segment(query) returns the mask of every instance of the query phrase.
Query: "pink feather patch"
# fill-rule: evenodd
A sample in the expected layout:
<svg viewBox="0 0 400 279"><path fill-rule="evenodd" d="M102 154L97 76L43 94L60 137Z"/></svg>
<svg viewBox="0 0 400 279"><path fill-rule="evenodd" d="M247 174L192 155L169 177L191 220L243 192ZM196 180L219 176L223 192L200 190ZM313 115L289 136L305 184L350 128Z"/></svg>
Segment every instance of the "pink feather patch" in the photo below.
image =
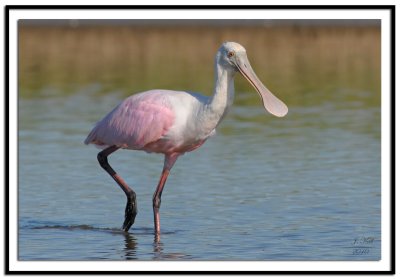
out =
<svg viewBox="0 0 400 279"><path fill-rule="evenodd" d="M115 145L119 147L131 149L140 149L152 142L159 140L167 132L174 122L175 116L165 96L161 92L151 91L131 96L126 99L100 121L95 126L85 141L86 144L93 143L102 146L108 146Z"/></svg>

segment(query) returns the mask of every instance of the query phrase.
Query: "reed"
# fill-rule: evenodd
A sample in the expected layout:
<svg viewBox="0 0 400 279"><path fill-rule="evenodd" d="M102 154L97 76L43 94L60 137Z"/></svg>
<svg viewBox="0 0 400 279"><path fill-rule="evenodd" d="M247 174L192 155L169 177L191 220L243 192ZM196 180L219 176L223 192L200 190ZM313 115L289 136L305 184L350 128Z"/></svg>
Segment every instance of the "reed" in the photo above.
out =
<svg viewBox="0 0 400 279"><path fill-rule="evenodd" d="M211 93L213 82L213 60L217 49L223 41L229 40L238 42L245 46L254 69L269 88L279 88L279 96L319 90L333 91L342 88L380 92L380 26L216 26L81 26L77 27L63 26L29 26L21 25L19 29L19 86L21 96L33 96L46 87L59 87L64 93L85 84L102 84L103 91L119 89L126 94L152 88L184 89ZM249 90L248 85L239 78L236 84L237 89Z"/></svg>

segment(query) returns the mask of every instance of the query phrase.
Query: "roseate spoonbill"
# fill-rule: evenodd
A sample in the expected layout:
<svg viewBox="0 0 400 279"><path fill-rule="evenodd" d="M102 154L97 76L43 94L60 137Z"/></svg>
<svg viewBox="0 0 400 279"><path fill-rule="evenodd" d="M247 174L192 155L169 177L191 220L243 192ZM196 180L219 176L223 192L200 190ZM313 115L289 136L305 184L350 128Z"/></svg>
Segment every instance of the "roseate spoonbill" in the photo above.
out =
<svg viewBox="0 0 400 279"><path fill-rule="evenodd" d="M126 194L127 198L127 203L125 211L125 219L122 229L127 232L134 222L137 212L136 194L112 168L109 164L107 158L110 154L120 149L140 150L151 152L161 153L165 155L164 165L160 179L153 196L154 229L157 236L160 232L160 222L159 211L163 189L171 169L179 156L198 148L212 135L232 104L234 96L234 75L238 71L247 79L260 95L265 109L272 114L279 117L285 116L288 111L287 106L269 91L258 78L252 69L243 46L234 42L226 42L218 49L215 59L215 81L214 94L210 97L184 91L152 90L130 96L123 101L100 121L95 126L86 139L84 144L94 144L104 149L98 153L97 158L102 168L113 178Z"/></svg>

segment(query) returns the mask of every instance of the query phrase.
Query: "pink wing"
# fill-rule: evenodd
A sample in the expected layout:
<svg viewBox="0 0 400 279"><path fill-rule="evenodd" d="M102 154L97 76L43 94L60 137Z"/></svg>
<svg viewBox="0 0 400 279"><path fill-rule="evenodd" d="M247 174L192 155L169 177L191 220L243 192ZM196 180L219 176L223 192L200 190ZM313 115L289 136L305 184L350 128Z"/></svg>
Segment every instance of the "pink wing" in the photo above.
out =
<svg viewBox="0 0 400 279"><path fill-rule="evenodd" d="M154 90L131 96L126 99L100 121L96 125L85 140L85 144L92 143L102 147L114 145L122 148L135 149L141 149L147 144L156 141L162 137L174 123L175 115L170 106L166 95L161 91Z"/></svg>

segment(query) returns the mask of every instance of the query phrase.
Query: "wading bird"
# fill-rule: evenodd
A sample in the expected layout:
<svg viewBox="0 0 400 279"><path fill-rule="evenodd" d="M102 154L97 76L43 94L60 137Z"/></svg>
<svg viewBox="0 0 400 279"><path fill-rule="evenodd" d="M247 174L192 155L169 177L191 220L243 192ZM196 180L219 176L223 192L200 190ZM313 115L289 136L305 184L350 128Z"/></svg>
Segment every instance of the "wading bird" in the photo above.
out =
<svg viewBox="0 0 400 279"><path fill-rule="evenodd" d="M215 81L214 94L210 97L184 91L152 90L130 96L123 101L100 121L95 126L86 139L84 144L94 144L103 149L98 154L97 158L101 166L117 183L125 193L127 197L127 203L125 211L125 220L121 229L127 232L134 222L137 212L136 194L113 169L109 164L107 158L111 154L119 149L142 150L148 152L161 153L165 155L164 165L160 179L153 196L154 229L157 236L160 232L160 222L159 211L163 189L171 169L179 156L198 148L214 133L216 128L227 113L229 107L233 104L234 94L234 77L236 72L240 72L250 83L260 95L265 109L272 114L279 117L285 116L288 111L287 106L269 91L258 78L252 69L248 60L245 49L240 44L232 42L226 42L218 49L215 59Z"/></svg>

